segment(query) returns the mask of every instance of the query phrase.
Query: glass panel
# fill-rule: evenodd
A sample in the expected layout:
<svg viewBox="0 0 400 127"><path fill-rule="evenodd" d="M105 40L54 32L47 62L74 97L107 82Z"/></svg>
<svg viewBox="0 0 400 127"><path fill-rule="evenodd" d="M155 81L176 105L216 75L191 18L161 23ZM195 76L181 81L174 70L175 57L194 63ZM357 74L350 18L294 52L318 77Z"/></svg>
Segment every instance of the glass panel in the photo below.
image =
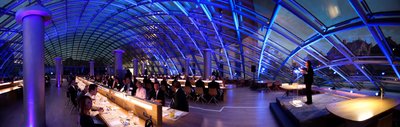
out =
<svg viewBox="0 0 400 127"><path fill-rule="evenodd" d="M364 74L360 71L353 65L345 65L338 68L342 69L341 70L349 76L360 76L364 77Z"/></svg>
<svg viewBox="0 0 400 127"><path fill-rule="evenodd" d="M296 44L295 44L281 35L275 32L276 31L271 31L269 39L273 41L275 45L280 45L275 47L283 47L287 50L291 51L295 49L297 47Z"/></svg>
<svg viewBox="0 0 400 127"><path fill-rule="evenodd" d="M384 76L390 76L392 77L396 76L396 75L393 70L391 66L383 65L364 65L373 76L383 77Z"/></svg>
<svg viewBox="0 0 400 127"><path fill-rule="evenodd" d="M330 26L358 16L347 0L297 0L299 4L300 4L305 8L318 19L327 26ZM373 6L377 5L379 4L373 4L375 5Z"/></svg>
<svg viewBox="0 0 400 127"><path fill-rule="evenodd" d="M337 82L344 82L344 79L339 75L331 69L328 67L329 68L325 68L320 70L322 73L323 74L327 76L326 78L330 80L330 81Z"/></svg>
<svg viewBox="0 0 400 127"><path fill-rule="evenodd" d="M399 11L400 3L400 1L398 0L385 0L384 2L377 0L366 0L367 3L369 8L370 8L372 12L377 12L394 11Z"/></svg>
<svg viewBox="0 0 400 127"><path fill-rule="evenodd" d="M381 82L387 90L387 91L396 92L400 92L400 87L399 82L387 81L381 81Z"/></svg>
<svg viewBox="0 0 400 127"><path fill-rule="evenodd" d="M359 56L379 56L383 55L381 52L380 48L379 48L374 39L370 33L367 29L368 28L363 27L363 28L346 31L336 34L339 38L347 47L354 55Z"/></svg>
<svg viewBox="0 0 400 127"><path fill-rule="evenodd" d="M397 35L400 35L400 27L398 26L381 26L382 32L384 33L385 37L386 40L392 51L395 56L400 57L400 36Z"/></svg>
<svg viewBox="0 0 400 127"><path fill-rule="evenodd" d="M285 8L281 8L276 19L275 23L278 23L273 25L275 25L279 24L281 26L285 28L289 31L301 38L303 40L305 40L311 36L314 32L309 26L296 16L290 12L286 9Z"/></svg>
<svg viewBox="0 0 400 127"><path fill-rule="evenodd" d="M272 16L273 10L276 5L272 0L253 0L254 8L255 12L256 12L260 14L265 17L270 18Z"/></svg>
<svg viewBox="0 0 400 127"><path fill-rule="evenodd" d="M315 49L324 56L330 60L332 60L344 58L344 56L334 47L325 39L322 39L312 45L311 47Z"/></svg>

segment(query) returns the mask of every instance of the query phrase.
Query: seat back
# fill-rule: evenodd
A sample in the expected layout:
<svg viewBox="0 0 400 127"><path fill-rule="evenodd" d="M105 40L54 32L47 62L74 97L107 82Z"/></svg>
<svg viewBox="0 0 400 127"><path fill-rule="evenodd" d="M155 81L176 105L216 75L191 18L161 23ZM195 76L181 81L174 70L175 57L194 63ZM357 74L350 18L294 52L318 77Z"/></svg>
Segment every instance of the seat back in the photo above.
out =
<svg viewBox="0 0 400 127"><path fill-rule="evenodd" d="M167 88L163 85L161 85L161 90L165 92L167 92L166 89Z"/></svg>
<svg viewBox="0 0 400 127"><path fill-rule="evenodd" d="M393 116L391 112L390 114L378 120L377 126L375 127L392 127L393 125L392 126L393 122L393 117L392 119Z"/></svg>
<svg viewBox="0 0 400 127"><path fill-rule="evenodd" d="M217 96L217 89L215 88L209 88L209 91L208 92L210 96Z"/></svg>
<svg viewBox="0 0 400 127"><path fill-rule="evenodd" d="M273 83L277 86L281 86L282 84L280 80L277 80Z"/></svg>
<svg viewBox="0 0 400 127"><path fill-rule="evenodd" d="M195 90L196 94L199 95L203 94L204 92L203 93L203 88L201 87L196 87Z"/></svg>
<svg viewBox="0 0 400 127"><path fill-rule="evenodd" d="M184 91L186 95L190 95L191 91L191 88L187 86L185 86L184 89Z"/></svg>

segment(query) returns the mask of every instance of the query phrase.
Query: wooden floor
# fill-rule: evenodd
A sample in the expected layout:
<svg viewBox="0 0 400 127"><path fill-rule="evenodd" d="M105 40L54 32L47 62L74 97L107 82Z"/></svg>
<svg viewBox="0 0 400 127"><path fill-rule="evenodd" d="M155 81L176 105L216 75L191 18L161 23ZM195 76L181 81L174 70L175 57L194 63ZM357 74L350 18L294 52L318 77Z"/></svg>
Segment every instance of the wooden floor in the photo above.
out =
<svg viewBox="0 0 400 127"><path fill-rule="evenodd" d="M190 114L171 124L165 124L168 125L176 126L201 127L266 127L264 126L273 127L277 127L279 126L269 109L269 102L275 102L276 96L282 96L283 92L272 92L268 93L252 91L247 87L242 88L234 88L227 91L227 97L226 101L218 105L212 104L205 104L190 102ZM64 87L58 88L53 85L46 90L46 121L48 127L73 127L78 126L78 114L75 112L70 112L71 106L65 106L66 95L65 84ZM0 107L0 127L18 127L23 126L23 108L22 97L16 101L11 102L5 106Z"/></svg>

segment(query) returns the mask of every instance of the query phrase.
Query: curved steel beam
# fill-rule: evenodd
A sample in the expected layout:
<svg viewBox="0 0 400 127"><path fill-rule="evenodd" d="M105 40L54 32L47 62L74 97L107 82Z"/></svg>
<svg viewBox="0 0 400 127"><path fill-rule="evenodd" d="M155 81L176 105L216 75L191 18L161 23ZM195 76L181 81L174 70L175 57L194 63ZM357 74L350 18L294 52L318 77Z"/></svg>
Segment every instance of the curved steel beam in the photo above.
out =
<svg viewBox="0 0 400 127"><path fill-rule="evenodd" d="M262 60L264 56L263 53L265 49L267 44L266 44L270 35L271 31L271 28L274 23L280 9L280 4L279 6L280 1L281 0L277 1L277 2L272 14L271 19L268 25L267 26L267 31L264 37L262 46L260 54L259 62L258 64L257 77L260 78L260 74L262 65Z"/></svg>

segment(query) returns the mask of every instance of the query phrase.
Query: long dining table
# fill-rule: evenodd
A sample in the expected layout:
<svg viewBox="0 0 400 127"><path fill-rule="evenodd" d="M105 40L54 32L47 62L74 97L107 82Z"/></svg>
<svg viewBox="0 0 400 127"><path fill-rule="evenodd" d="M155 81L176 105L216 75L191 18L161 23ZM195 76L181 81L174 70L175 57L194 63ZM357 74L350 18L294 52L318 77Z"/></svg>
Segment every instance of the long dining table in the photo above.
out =
<svg viewBox="0 0 400 127"><path fill-rule="evenodd" d="M196 123L196 124L199 122L189 122L199 118L200 120L201 116L187 112L174 109L167 107L161 107L159 103L146 100L141 100L122 92L115 91L111 89L106 88L101 85L98 88L99 94L96 95L96 101L94 102L94 106L103 107L105 110L105 112L98 115L99 118L105 122L107 126L114 127L121 127L125 126L129 127L136 126L145 126L145 121L142 114L138 114L141 116L137 116L139 110L144 111L153 116L153 123L160 121L156 126L171 126L188 125ZM85 85L92 84L94 83L79 77L77 81L79 89L84 89ZM135 106L137 108L131 108ZM157 118L159 114L160 118ZM141 106L142 108L137 109ZM160 112L157 111L160 110Z"/></svg>
<svg viewBox="0 0 400 127"><path fill-rule="evenodd" d="M144 121L139 119L138 117L131 114L126 110L113 102L103 95L101 94L96 94L95 98L97 99L93 102L93 106L100 107L104 108L104 112L97 115L107 126L112 127L122 127L126 126L131 127L138 127L143 126L145 125ZM79 79L77 84L79 89L83 90L87 84L85 83L84 83L83 79Z"/></svg>

